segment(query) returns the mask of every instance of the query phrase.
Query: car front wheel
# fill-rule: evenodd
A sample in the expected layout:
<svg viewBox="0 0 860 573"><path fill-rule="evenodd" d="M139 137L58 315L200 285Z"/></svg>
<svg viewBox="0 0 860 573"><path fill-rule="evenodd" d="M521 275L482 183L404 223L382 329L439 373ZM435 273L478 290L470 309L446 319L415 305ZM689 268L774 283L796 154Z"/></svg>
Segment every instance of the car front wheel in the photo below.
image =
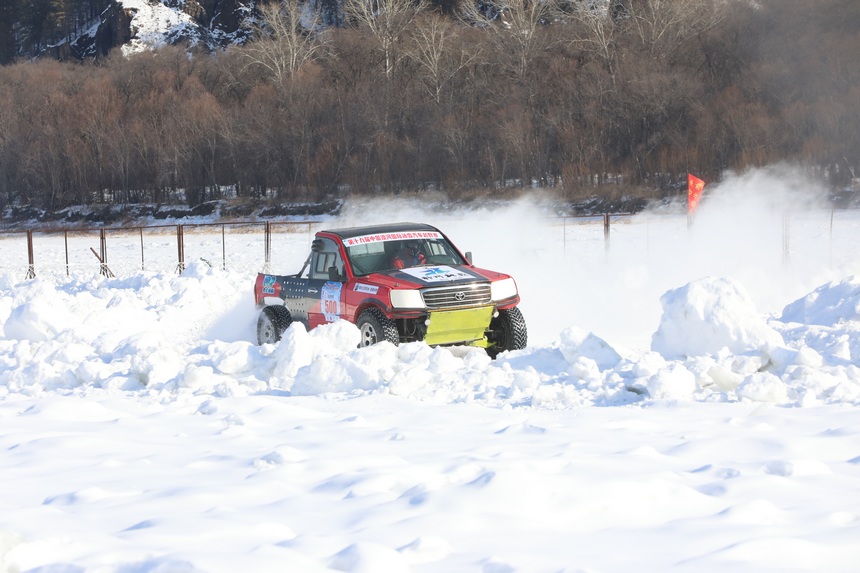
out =
<svg viewBox="0 0 860 573"><path fill-rule="evenodd" d="M399 334L395 322L386 316L382 311L377 308L370 308L361 313L356 324L360 331L361 339L358 347L366 347L383 341L387 341L395 345L399 344Z"/></svg>
<svg viewBox="0 0 860 573"><path fill-rule="evenodd" d="M503 351L524 349L526 347L528 338L526 324L521 312L517 307L505 310L500 310L498 316L492 319L490 326L491 336L491 341L495 343L487 349L488 354L494 358Z"/></svg>
<svg viewBox="0 0 860 573"><path fill-rule="evenodd" d="M292 322L291 316L287 308L283 306L265 306L259 316L257 324L257 338L258 344L272 344L278 342L283 334Z"/></svg>

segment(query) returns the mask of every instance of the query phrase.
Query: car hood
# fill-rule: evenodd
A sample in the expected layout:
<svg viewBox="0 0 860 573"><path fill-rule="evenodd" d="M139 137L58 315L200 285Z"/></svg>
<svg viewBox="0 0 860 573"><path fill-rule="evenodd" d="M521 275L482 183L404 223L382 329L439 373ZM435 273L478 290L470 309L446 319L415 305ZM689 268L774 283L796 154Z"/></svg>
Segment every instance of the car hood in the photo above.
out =
<svg viewBox="0 0 860 573"><path fill-rule="evenodd" d="M374 273L365 277L358 277L359 281L371 282L389 288L424 288L436 286L448 286L480 282L488 282L505 279L508 275L474 267L462 265L426 265L378 273Z"/></svg>

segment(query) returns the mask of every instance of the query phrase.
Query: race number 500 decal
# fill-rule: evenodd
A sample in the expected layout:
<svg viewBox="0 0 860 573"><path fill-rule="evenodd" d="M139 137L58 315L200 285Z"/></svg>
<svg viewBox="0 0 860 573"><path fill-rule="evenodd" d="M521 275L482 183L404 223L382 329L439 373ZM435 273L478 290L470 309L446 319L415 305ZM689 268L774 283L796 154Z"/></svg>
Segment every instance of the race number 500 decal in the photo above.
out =
<svg viewBox="0 0 860 573"><path fill-rule="evenodd" d="M321 289L321 304L322 312L327 322L332 322L338 319L341 313L340 309L341 293L343 284L339 282L326 282Z"/></svg>

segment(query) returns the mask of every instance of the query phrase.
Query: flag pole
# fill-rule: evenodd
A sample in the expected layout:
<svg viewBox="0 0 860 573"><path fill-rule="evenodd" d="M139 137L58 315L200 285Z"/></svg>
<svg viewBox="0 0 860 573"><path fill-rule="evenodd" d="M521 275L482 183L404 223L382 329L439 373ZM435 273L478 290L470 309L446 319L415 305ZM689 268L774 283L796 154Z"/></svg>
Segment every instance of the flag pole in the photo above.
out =
<svg viewBox="0 0 860 573"><path fill-rule="evenodd" d="M703 180L688 172L688 184L687 197L688 201L687 220L688 229L690 229L692 225L694 214L700 201L705 184Z"/></svg>

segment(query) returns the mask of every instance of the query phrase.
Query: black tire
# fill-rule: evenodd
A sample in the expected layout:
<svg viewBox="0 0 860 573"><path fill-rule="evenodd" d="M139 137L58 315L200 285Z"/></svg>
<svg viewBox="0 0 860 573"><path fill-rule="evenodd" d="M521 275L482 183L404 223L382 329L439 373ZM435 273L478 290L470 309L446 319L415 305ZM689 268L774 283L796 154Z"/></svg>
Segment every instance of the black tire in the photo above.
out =
<svg viewBox="0 0 860 573"><path fill-rule="evenodd" d="M369 308L361 313L356 324L360 330L361 338L359 345L360 348L372 345L383 341L387 341L395 345L399 345L399 334L395 322L389 318L378 308Z"/></svg>
<svg viewBox="0 0 860 573"><path fill-rule="evenodd" d="M266 344L272 344L278 342L283 334L293 321L287 308L283 306L265 306L260 314L257 323L257 341L259 345Z"/></svg>
<svg viewBox="0 0 860 573"><path fill-rule="evenodd" d="M490 326L491 335L490 340L496 343L487 349L488 354L493 358L503 351L524 349L527 345L528 337L526 323L519 308L515 307L507 310L500 310L498 316L492 319Z"/></svg>

